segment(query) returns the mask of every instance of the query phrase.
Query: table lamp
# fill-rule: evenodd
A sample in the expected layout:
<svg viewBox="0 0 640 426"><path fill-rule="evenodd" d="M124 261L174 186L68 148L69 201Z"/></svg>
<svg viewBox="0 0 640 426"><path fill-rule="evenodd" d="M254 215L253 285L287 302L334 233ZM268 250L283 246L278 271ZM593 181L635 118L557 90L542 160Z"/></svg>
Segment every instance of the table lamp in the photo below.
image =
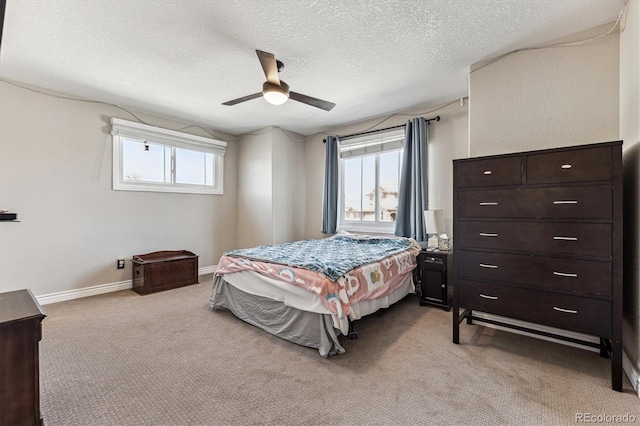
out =
<svg viewBox="0 0 640 426"><path fill-rule="evenodd" d="M443 210L440 209L436 210L424 210L424 216L426 228L425 228L428 239L428 249L434 250L438 248L439 236L442 234L444 238L446 238L443 214Z"/></svg>

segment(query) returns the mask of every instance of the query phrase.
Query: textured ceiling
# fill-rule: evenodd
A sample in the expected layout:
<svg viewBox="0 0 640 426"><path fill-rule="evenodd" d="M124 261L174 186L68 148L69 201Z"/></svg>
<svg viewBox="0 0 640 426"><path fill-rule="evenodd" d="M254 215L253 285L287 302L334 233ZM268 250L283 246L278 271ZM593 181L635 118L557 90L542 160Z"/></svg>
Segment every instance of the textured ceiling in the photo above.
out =
<svg viewBox="0 0 640 426"><path fill-rule="evenodd" d="M81 97L164 115L235 134L239 134L272 125L307 135L356 121L414 107L441 103L467 96L467 73L470 64L523 47L528 47L615 20L626 0L201 0L8 0L0 56L0 78L27 83ZM330 113L291 100L276 107L259 98L234 106L222 106L223 102L260 91L265 78L254 49L271 52L286 65L280 76L294 91L338 104Z"/></svg>

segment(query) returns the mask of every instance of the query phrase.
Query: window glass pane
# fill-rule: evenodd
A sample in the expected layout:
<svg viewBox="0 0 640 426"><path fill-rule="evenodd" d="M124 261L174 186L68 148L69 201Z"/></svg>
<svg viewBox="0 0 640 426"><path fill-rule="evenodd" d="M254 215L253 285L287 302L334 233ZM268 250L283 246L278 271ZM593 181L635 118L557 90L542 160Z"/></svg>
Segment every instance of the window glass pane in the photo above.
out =
<svg viewBox="0 0 640 426"><path fill-rule="evenodd" d="M344 174L343 179L344 201L344 220L361 220L362 214L361 204L362 171L362 158L358 157L344 160Z"/></svg>
<svg viewBox="0 0 640 426"><path fill-rule="evenodd" d="M207 183L206 174L206 170L207 154L204 152L189 150L180 148L176 148L176 183L183 184L204 185ZM209 161L212 163L213 156L209 153Z"/></svg>
<svg viewBox="0 0 640 426"><path fill-rule="evenodd" d="M362 221L376 221L376 176L375 161L376 155L362 156L362 187L363 191L362 196Z"/></svg>
<svg viewBox="0 0 640 426"><path fill-rule="evenodd" d="M210 153L206 153L205 156L205 184L211 186L213 186L215 182L214 181L214 155Z"/></svg>
<svg viewBox="0 0 640 426"><path fill-rule="evenodd" d="M380 175L379 201L380 205L379 220L385 222L395 222L398 202L399 178L400 166L402 158L401 151L393 151L379 154L379 177Z"/></svg>
<svg viewBox="0 0 640 426"><path fill-rule="evenodd" d="M170 159L170 148L154 144L147 144L143 141L124 139L122 144L123 154L123 180L128 181L154 182L163 183L171 183L171 178L170 173L166 173L165 163L167 156L167 148L169 148L169 161Z"/></svg>

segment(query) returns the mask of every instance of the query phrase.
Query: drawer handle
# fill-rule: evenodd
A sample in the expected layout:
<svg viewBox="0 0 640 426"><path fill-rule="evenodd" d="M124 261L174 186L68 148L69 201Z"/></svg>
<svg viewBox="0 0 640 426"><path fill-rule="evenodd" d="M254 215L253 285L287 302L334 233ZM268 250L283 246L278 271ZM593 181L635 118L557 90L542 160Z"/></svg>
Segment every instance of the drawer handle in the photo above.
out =
<svg viewBox="0 0 640 426"><path fill-rule="evenodd" d="M496 233L479 233L480 236L487 237L498 237L498 234Z"/></svg>
<svg viewBox="0 0 640 426"><path fill-rule="evenodd" d="M554 205L565 204L578 204L578 201L574 200L560 200L558 201L554 201L553 203Z"/></svg>
<svg viewBox="0 0 640 426"><path fill-rule="evenodd" d="M564 164L560 167L563 169L569 169L573 166L570 164Z"/></svg>
<svg viewBox="0 0 640 426"><path fill-rule="evenodd" d="M497 300L499 298L495 296L483 295L485 294L480 294L480 297L487 299L493 300Z"/></svg>
<svg viewBox="0 0 640 426"><path fill-rule="evenodd" d="M553 309L560 312L573 314L577 314L578 312L577 310L573 310L565 309L557 307L553 307Z"/></svg>
<svg viewBox="0 0 640 426"><path fill-rule="evenodd" d="M480 263L479 266L483 268L490 268L495 269L499 267L496 265L486 264Z"/></svg>
<svg viewBox="0 0 640 426"><path fill-rule="evenodd" d="M492 173L492 171L488 170L487 170L482 173L485 175L491 175Z"/></svg>
<svg viewBox="0 0 640 426"><path fill-rule="evenodd" d="M496 206L499 204L496 202L480 202L479 205L482 206Z"/></svg>
<svg viewBox="0 0 640 426"><path fill-rule="evenodd" d="M578 274L572 273L568 273L558 272L554 271L553 274L557 276L568 277L578 277Z"/></svg>
<svg viewBox="0 0 640 426"><path fill-rule="evenodd" d="M576 241L579 239L576 237L572 237L558 236L554 236L553 239L555 240L572 241Z"/></svg>

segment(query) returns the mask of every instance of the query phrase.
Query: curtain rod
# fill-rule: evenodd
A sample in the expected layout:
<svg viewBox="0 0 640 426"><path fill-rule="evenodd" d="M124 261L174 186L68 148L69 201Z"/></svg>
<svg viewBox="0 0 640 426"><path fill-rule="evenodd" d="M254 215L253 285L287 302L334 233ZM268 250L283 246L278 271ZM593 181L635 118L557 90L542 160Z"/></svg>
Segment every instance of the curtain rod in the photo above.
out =
<svg viewBox="0 0 640 426"><path fill-rule="evenodd" d="M403 127L405 126L405 124L401 124L403 125L400 125L374 130L363 132L346 135L342 136L338 136L340 139L347 138L364 135L374 133L390 130ZM425 119L428 125L430 121L440 121L440 116L436 116L436 117L429 119ZM326 143L326 139L323 139L323 143Z"/></svg>

